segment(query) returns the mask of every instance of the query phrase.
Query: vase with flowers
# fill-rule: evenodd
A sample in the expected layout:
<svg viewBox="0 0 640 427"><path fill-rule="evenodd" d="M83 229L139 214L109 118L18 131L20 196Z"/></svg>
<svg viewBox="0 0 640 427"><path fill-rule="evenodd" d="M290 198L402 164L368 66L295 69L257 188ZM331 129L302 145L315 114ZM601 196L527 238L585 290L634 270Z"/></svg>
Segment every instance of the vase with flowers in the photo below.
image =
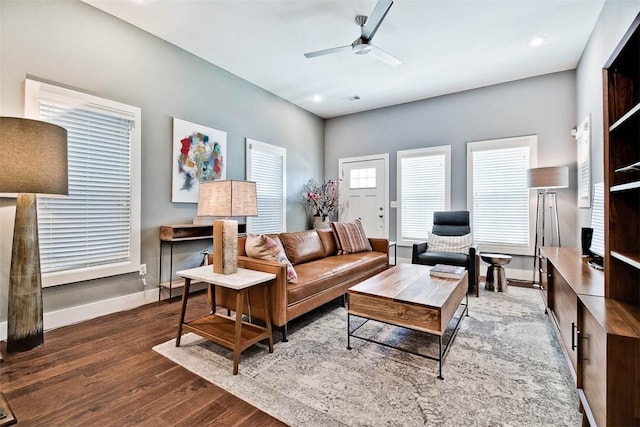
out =
<svg viewBox="0 0 640 427"><path fill-rule="evenodd" d="M302 195L306 206L312 211L314 218L314 227L317 228L328 226L328 221L333 214L337 211L339 200L339 185L342 180L331 180L319 182L312 178L304 186Z"/></svg>

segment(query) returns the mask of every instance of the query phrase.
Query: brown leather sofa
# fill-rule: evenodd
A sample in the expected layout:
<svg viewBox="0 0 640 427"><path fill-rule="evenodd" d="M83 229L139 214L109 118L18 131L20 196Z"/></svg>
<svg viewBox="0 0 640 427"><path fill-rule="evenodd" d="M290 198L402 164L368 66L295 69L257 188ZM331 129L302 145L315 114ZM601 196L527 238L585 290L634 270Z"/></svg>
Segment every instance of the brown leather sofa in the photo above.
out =
<svg viewBox="0 0 640 427"><path fill-rule="evenodd" d="M337 255L338 249L332 229L284 233L268 236L280 240L285 250L288 259L293 265L298 277L297 283L287 283L286 264L247 257L245 250L246 237L238 237L238 267L273 273L277 276L270 290L271 319L274 326L281 327L283 335L283 341L287 341L287 323L292 320L332 300L345 294L350 287L388 268L388 240L372 238L368 239L373 251L341 255ZM216 287L216 304L234 310L235 298L227 289ZM251 311L253 317L262 318L264 311L258 304L262 299L257 292L254 298L249 291L249 306L245 306L245 313Z"/></svg>

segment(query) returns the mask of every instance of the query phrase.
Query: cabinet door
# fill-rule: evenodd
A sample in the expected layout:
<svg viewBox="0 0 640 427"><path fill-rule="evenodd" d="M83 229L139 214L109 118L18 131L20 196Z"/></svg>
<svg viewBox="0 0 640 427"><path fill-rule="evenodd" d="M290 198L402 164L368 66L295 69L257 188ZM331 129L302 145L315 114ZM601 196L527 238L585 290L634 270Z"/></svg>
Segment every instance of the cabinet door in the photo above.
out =
<svg viewBox="0 0 640 427"><path fill-rule="evenodd" d="M553 282L551 288L553 305L551 307L561 335L563 346L571 363L572 370L575 379L577 370L577 344L576 340L577 320L577 296L573 290L556 270L552 269L552 278Z"/></svg>
<svg viewBox="0 0 640 427"><path fill-rule="evenodd" d="M541 254L539 256L539 282L540 288L545 306L545 312L550 306L549 302L548 285L549 285L548 280L548 274L549 268L547 264L547 258Z"/></svg>
<svg viewBox="0 0 640 427"><path fill-rule="evenodd" d="M582 311L580 346L580 368L581 376L578 386L583 389L586 398L596 423L599 426L606 426L607 359L606 354L607 339L606 334L588 310L584 309Z"/></svg>

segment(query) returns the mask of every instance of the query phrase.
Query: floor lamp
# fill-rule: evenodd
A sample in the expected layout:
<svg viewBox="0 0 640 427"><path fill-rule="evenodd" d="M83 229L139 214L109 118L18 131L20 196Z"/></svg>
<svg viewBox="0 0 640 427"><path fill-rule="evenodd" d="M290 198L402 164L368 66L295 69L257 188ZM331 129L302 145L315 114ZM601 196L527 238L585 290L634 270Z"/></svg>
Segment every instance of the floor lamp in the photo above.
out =
<svg viewBox="0 0 640 427"><path fill-rule="evenodd" d="M533 283L536 284L536 273L539 260L538 255L538 249L542 246L561 246L556 192L548 190L568 187L568 167L542 167L527 170L527 184L529 189L537 189L536 224L534 257L533 274ZM549 242L544 241L547 234L547 228L549 229ZM550 226L547 227L547 219ZM549 210L547 218L547 208Z"/></svg>
<svg viewBox="0 0 640 427"><path fill-rule="evenodd" d="M42 294L37 215L37 195L68 195L67 132L63 127L40 121L9 117L0 117L0 193L0 197L17 197L8 294L7 337L7 353L29 350L44 343Z"/></svg>

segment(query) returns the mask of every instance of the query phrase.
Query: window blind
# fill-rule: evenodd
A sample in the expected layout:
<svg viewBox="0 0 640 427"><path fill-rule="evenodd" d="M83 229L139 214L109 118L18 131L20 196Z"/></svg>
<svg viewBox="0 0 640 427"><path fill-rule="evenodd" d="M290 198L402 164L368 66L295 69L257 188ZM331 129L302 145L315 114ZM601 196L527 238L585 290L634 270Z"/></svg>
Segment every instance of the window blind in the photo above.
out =
<svg viewBox="0 0 640 427"><path fill-rule="evenodd" d="M284 232L286 228L285 206L286 193L286 150L279 147L247 139L247 179L256 182L256 186L258 210L258 217L247 217L247 231L255 234Z"/></svg>
<svg viewBox="0 0 640 427"><path fill-rule="evenodd" d="M529 156L530 150L529 146L516 146L518 147L476 149L472 151L472 182L473 236L476 243L483 244L528 247L530 243L529 200L529 191L526 180L526 171L530 166Z"/></svg>
<svg viewBox="0 0 640 427"><path fill-rule="evenodd" d="M398 156L400 177L399 182L400 205L399 228L401 232L400 241L406 243L426 240L433 224L433 212L444 210L448 207L447 190L448 186L447 159L448 154L441 151L435 152L428 151L424 152L411 150L410 152L399 151Z"/></svg>
<svg viewBox="0 0 640 427"><path fill-rule="evenodd" d="M65 127L68 133L69 196L64 198L38 198L38 222L42 273L48 273L131 261L130 239L131 209L131 136L133 121L41 98L39 105L40 119Z"/></svg>

